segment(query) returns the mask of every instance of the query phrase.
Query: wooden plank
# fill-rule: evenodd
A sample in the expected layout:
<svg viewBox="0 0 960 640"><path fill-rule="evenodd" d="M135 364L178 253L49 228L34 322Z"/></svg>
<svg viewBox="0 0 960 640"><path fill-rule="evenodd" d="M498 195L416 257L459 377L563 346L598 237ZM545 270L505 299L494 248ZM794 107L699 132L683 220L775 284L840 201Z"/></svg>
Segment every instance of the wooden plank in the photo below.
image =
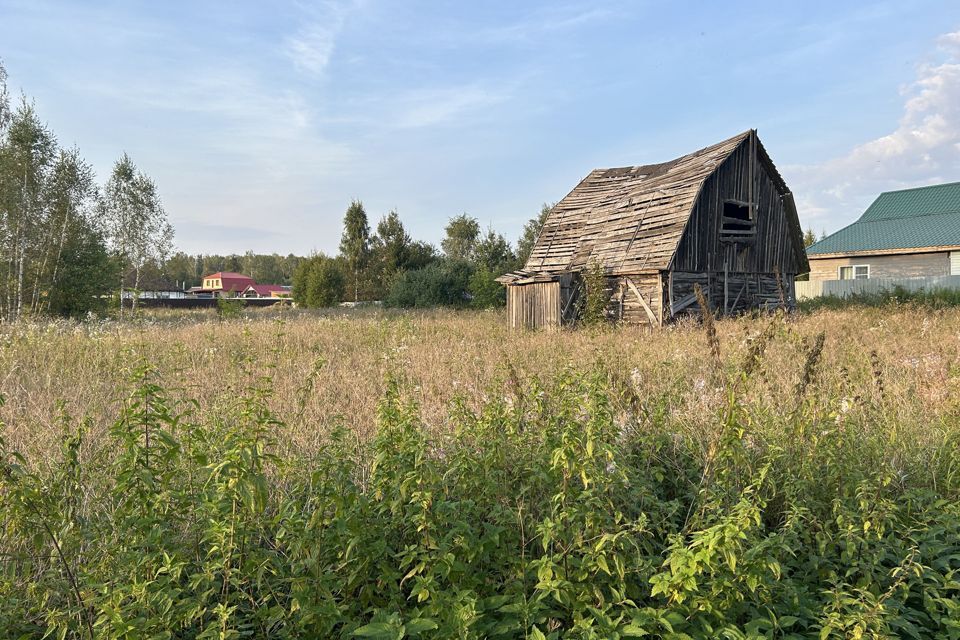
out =
<svg viewBox="0 0 960 640"><path fill-rule="evenodd" d="M671 319L674 314L674 272L671 270L668 275L668 301L670 312Z"/></svg>
<svg viewBox="0 0 960 640"><path fill-rule="evenodd" d="M662 272L658 272L657 277L657 290L659 293L659 300L660 302L658 306L658 326L663 326L663 315L664 303L663 305L664 292Z"/></svg>
<svg viewBox="0 0 960 640"><path fill-rule="evenodd" d="M747 280L744 280L743 284L735 299L733 303L732 310L735 311L739 300L741 296L747 287Z"/></svg>
<svg viewBox="0 0 960 640"><path fill-rule="evenodd" d="M656 316L631 278L625 278L626 283L638 298L652 325L656 325L657 321Z"/></svg>
<svg viewBox="0 0 960 640"><path fill-rule="evenodd" d="M726 255L724 266L723 281L724 316L728 311L728 297L729 293L728 288L728 274L729 252L729 248Z"/></svg>
<svg viewBox="0 0 960 640"><path fill-rule="evenodd" d="M690 306L696 302L696 295L692 293L678 300L675 304L671 304L671 318L675 315L680 311Z"/></svg>

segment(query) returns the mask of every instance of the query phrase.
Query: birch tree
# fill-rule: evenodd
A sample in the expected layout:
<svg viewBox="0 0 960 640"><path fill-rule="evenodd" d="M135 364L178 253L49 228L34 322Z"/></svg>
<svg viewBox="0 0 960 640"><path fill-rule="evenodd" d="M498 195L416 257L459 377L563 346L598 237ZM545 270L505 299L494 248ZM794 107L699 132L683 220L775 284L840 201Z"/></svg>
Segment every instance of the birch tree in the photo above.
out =
<svg viewBox="0 0 960 640"><path fill-rule="evenodd" d="M81 158L78 149L60 150L51 170L46 195L47 222L44 236L35 267L36 271L31 306L39 312L49 311L49 298L43 298L43 292L58 289L62 273L64 256L73 254L65 251L68 243L75 242L78 235L90 243L89 237L99 237L93 210L95 206L97 193L92 167Z"/></svg>
<svg viewBox="0 0 960 640"><path fill-rule="evenodd" d="M42 247L47 218L44 196L57 143L52 134L39 120L32 104L24 97L16 111L11 114L5 127L3 140L0 146L0 245L3 251L4 274L3 318L12 321L19 319L32 302L29 292L40 286L36 279L42 277L30 268Z"/></svg>
<svg viewBox="0 0 960 640"><path fill-rule="evenodd" d="M173 231L162 205L154 182L137 168L126 152L116 163L104 189L101 208L101 217L110 248L119 258L123 266L119 280L120 310L121 318L123 311L123 301L126 279L132 275L134 293L132 307L136 308L136 291L139 287L141 273L148 262L162 263L172 248Z"/></svg>
<svg viewBox="0 0 960 640"><path fill-rule="evenodd" d="M62 301L65 293L76 294L70 306L71 313L78 313L84 308L94 308L100 293L88 295L84 292L96 291L97 274L89 274L82 282L83 293L77 288L79 268L66 262L80 260L88 271L93 269L102 253L103 241L93 221L97 191L92 170L76 149L60 150L54 135L40 119L33 104L23 96L15 109L11 109L5 71L0 64L0 319L13 322L29 314L50 312L52 297L56 294ZM68 281L64 280L64 272L69 272Z"/></svg>
<svg viewBox="0 0 960 640"><path fill-rule="evenodd" d="M353 292L354 302L358 301L359 295L359 285L362 271L366 268L370 252L370 230L367 216L362 203L358 200L353 200L347 210L344 220L344 227L340 244L340 253L347 265L353 277Z"/></svg>

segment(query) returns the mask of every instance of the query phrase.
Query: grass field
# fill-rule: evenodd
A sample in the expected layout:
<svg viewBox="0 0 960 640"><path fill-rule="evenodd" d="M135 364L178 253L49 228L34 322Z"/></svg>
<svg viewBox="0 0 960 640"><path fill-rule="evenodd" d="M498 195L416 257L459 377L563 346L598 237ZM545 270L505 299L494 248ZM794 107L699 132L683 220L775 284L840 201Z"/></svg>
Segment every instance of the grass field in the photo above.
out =
<svg viewBox="0 0 960 640"><path fill-rule="evenodd" d="M711 329L691 322L653 333L634 328L528 333L507 331L500 313L260 312L222 322L213 315L151 314L131 323L43 323L4 327L0 336L0 382L2 433L0 624L9 637L200 638L259 637L611 638L616 637L960 637L960 505L960 310L888 305L719 321Z"/></svg>

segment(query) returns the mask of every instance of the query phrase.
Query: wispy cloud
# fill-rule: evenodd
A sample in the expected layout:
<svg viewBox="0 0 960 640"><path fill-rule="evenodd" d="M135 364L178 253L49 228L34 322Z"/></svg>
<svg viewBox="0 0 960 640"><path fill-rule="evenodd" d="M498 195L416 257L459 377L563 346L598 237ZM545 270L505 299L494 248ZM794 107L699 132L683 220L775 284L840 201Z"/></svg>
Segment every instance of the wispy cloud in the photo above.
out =
<svg viewBox="0 0 960 640"><path fill-rule="evenodd" d="M333 55L337 38L344 25L345 21L350 10L359 6L358 1L340 2L329 0L314 6L303 8L304 23L296 33L286 38L282 49L298 70L314 75L321 75L329 64Z"/></svg>
<svg viewBox="0 0 960 640"><path fill-rule="evenodd" d="M476 39L492 43L504 43L509 42L520 43L532 41L537 38L613 17L614 12L607 8L592 3L588 5L564 5L552 6L545 10L537 11L524 20L492 28L479 30L474 34Z"/></svg>
<svg viewBox="0 0 960 640"><path fill-rule="evenodd" d="M485 109L508 100L508 92L501 90L493 90L481 84L468 85L413 91L402 97L397 106L396 114L391 120L391 124L400 128L420 128L453 123L462 124L465 118L483 113Z"/></svg>
<svg viewBox="0 0 960 640"><path fill-rule="evenodd" d="M939 182L960 180L960 30L943 35L938 40L940 63L919 66L915 80L902 91L904 98L903 111L898 126L890 133L854 147L847 153L816 166L787 167L791 181L798 194L798 206L806 224L834 228L852 221L879 192Z"/></svg>

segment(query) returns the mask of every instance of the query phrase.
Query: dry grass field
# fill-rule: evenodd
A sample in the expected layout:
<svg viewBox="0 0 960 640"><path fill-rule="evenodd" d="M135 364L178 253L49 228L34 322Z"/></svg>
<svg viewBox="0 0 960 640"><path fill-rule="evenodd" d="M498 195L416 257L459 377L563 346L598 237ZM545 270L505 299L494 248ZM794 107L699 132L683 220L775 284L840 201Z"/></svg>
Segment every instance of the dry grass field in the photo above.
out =
<svg viewBox="0 0 960 640"><path fill-rule="evenodd" d="M0 328L0 626L12 637L111 638L627 638L815 638L960 637L960 309L892 304L676 324L658 333L622 326L551 332L510 332L500 313L264 310L223 321L214 314L150 313L130 322L26 323Z"/></svg>
<svg viewBox="0 0 960 640"><path fill-rule="evenodd" d="M131 388L130 373L144 359L157 368L160 382L181 401L194 400L201 421L230 405L246 386L265 376L272 378L272 406L285 422L280 441L310 451L318 449L332 425L342 424L364 441L376 430L375 414L389 375L401 376L407 393L420 405L426 426L444 431L451 401L460 397L475 409L496 392L508 395L511 380L534 378L546 382L568 367L584 369L597 362L641 399L668 400L671 413L690 428L708 428L725 396L714 375L716 367L702 327L690 321L653 333L634 327L552 332L511 332L497 312L450 312L405 313L376 311L319 313L268 310L252 312L240 319L221 321L211 312L180 314L155 312L134 323L44 323L0 328L0 393L7 401L0 411L9 444L37 461L60 445L62 413L91 421L93 438L107 429ZM822 331L826 339L809 388L811 401L824 411L855 412L864 399L882 406L891 428L924 430L957 409L960 398L960 309L934 310L906 306L799 313L774 326L758 365L761 373L737 389L745 402L774 412L793 410L810 343ZM746 317L717 322L721 364L731 375L744 364L756 339L771 327L771 319Z"/></svg>

